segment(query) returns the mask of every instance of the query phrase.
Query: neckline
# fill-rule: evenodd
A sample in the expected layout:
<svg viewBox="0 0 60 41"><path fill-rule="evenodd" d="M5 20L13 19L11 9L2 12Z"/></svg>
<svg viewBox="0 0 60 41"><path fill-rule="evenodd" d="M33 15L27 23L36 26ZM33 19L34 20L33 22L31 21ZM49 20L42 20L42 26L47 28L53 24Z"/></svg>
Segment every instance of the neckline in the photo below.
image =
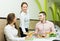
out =
<svg viewBox="0 0 60 41"><path fill-rule="evenodd" d="M47 19L45 22L46 23L41 23L41 20L40 23L43 24L47 23Z"/></svg>
<svg viewBox="0 0 60 41"><path fill-rule="evenodd" d="M11 28L14 28L14 25L12 26L9 24L7 25L11 26Z"/></svg>

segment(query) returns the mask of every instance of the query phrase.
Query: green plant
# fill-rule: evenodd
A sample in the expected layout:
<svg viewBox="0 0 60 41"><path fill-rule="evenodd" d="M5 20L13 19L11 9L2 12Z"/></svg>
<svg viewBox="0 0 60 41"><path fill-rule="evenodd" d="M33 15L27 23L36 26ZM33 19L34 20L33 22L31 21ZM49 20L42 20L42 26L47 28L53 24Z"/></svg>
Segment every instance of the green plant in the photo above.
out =
<svg viewBox="0 0 60 41"><path fill-rule="evenodd" d="M48 8L50 9L52 13L52 16L53 22L58 21L60 21L60 10L58 9L56 8L58 8L55 2L53 2L51 7ZM40 0L35 0L36 3L40 11L45 11L47 13L49 10L47 8L49 7L47 6L48 4L48 0L44 0L44 10L42 10L42 7L39 1ZM48 14L48 16L49 16L49 15ZM46 19L47 19L47 18L46 17Z"/></svg>
<svg viewBox="0 0 60 41"><path fill-rule="evenodd" d="M35 0L36 3L40 11L45 11L47 14L47 0L44 0L44 10L42 10L42 7L39 1L40 0ZM47 17L46 18L47 20Z"/></svg>
<svg viewBox="0 0 60 41"><path fill-rule="evenodd" d="M60 21L60 13L59 9L56 8L58 8L54 2L52 5L53 6L48 8L51 10L52 14L53 22L58 21Z"/></svg>
<svg viewBox="0 0 60 41"><path fill-rule="evenodd" d="M35 0L36 3L40 11L42 11L42 8L40 3L39 0Z"/></svg>

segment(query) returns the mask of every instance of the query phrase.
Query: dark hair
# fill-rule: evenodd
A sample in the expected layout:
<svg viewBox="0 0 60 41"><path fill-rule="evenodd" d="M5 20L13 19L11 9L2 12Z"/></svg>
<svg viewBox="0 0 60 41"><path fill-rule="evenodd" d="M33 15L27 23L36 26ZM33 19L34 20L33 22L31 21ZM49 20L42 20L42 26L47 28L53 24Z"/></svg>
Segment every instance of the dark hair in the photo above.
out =
<svg viewBox="0 0 60 41"><path fill-rule="evenodd" d="M28 5L26 2L22 2L21 6L22 8L25 3L28 7Z"/></svg>
<svg viewBox="0 0 60 41"><path fill-rule="evenodd" d="M46 12L42 11L38 13L41 14L41 13L46 16Z"/></svg>
<svg viewBox="0 0 60 41"><path fill-rule="evenodd" d="M15 14L13 13L9 13L7 17L7 25L12 23L14 18L15 18ZM14 23L15 27L16 28L17 28L16 23Z"/></svg>
<svg viewBox="0 0 60 41"><path fill-rule="evenodd" d="M12 23L14 18L15 18L15 14L13 13L9 13L7 17L7 23L10 24Z"/></svg>

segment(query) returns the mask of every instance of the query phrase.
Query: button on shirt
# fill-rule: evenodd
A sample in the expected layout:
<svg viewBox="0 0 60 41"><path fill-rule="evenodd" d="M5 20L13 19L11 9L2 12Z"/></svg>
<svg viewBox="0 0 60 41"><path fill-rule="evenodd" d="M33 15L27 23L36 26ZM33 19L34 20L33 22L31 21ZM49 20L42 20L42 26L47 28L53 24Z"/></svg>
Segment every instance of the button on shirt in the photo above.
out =
<svg viewBox="0 0 60 41"><path fill-rule="evenodd" d="M21 12L20 17L20 27L21 27L23 32L25 33L26 32L25 29L26 28L30 27L29 26L29 20L30 22L29 17L29 13L27 11L26 15L24 12Z"/></svg>
<svg viewBox="0 0 60 41"><path fill-rule="evenodd" d="M41 34L43 34L49 32L55 32L54 24L52 22L48 21L47 20L44 24L40 22L37 23L35 28L35 32Z"/></svg>

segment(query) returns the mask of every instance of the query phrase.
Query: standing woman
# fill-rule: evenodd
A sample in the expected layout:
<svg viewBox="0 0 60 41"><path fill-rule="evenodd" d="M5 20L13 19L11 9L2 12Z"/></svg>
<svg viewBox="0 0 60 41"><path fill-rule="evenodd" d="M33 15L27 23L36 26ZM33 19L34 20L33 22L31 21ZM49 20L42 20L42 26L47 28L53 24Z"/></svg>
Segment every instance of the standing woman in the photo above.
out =
<svg viewBox="0 0 60 41"><path fill-rule="evenodd" d="M30 21L29 17L29 14L27 10L28 8L28 4L26 2L22 2L21 7L20 18L20 25L21 37L25 37L27 35L24 33L28 32L29 24L29 19Z"/></svg>
<svg viewBox="0 0 60 41"><path fill-rule="evenodd" d="M4 33L6 37L6 40L9 41L24 41L25 39L25 37L22 38L18 37L18 30L16 28L15 21L16 23L16 18L14 13L10 13L9 15L8 13L7 20L7 24L4 29Z"/></svg>

